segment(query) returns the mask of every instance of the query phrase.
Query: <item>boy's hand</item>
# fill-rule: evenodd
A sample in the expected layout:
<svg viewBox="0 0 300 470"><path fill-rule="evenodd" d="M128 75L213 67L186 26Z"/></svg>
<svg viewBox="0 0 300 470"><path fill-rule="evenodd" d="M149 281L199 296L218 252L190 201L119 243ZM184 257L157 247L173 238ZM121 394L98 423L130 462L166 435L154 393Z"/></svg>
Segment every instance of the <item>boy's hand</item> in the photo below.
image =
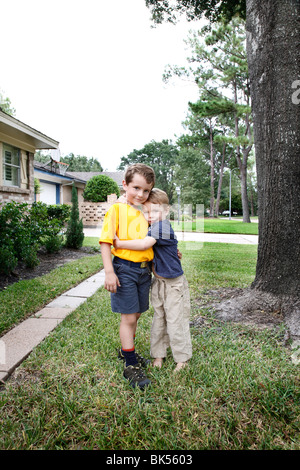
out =
<svg viewBox="0 0 300 470"><path fill-rule="evenodd" d="M127 199L126 196L123 195L119 197L116 202L118 203L122 203L126 204L127 203Z"/></svg>
<svg viewBox="0 0 300 470"><path fill-rule="evenodd" d="M110 272L105 275L105 279L104 286L105 289L112 293L116 293L117 291L117 287L121 287L121 285L118 278L114 272Z"/></svg>
<svg viewBox="0 0 300 470"><path fill-rule="evenodd" d="M182 254L177 248L177 254L179 259L182 259Z"/></svg>
<svg viewBox="0 0 300 470"><path fill-rule="evenodd" d="M113 241L113 244L116 249L119 248L119 242L120 242L119 238L115 235L115 237Z"/></svg>
<svg viewBox="0 0 300 470"><path fill-rule="evenodd" d="M116 203L120 203L129 205L137 209L137 210L141 210L143 209L143 205L134 205L130 203L127 199L125 195L120 196L117 200Z"/></svg>

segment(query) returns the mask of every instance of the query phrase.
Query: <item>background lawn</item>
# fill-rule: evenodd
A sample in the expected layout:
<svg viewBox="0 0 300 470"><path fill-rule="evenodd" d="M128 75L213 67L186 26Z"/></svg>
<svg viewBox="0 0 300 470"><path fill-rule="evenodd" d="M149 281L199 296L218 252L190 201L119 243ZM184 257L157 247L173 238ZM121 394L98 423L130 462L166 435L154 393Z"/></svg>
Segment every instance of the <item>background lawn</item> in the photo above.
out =
<svg viewBox="0 0 300 470"><path fill-rule="evenodd" d="M199 219L195 222L190 221L186 221L179 224L176 220L172 222L173 229L176 231L194 231L210 233L228 233L237 234L258 235L258 226L257 219L253 219L254 221L250 223L245 223L240 219L236 219L232 218L231 220L223 218L205 218L203 219Z"/></svg>
<svg viewBox="0 0 300 470"><path fill-rule="evenodd" d="M283 330L257 331L245 326L224 324L198 308L194 300L214 288L249 285L254 277L256 258L256 247L242 245L206 244L197 246L195 242L195 250L185 250L182 243L183 264L190 286L194 317L201 315L206 319L200 328L192 327L193 355L188 368L174 376L174 363L170 353L160 371L149 368L148 373L152 383L144 392L132 389L122 377L122 364L117 360L119 315L111 312L109 294L102 288L62 322L32 353L16 371L14 375L0 390L0 449L74 449L127 450L264 449L299 449L299 367L291 362L289 349L282 346ZM136 340L136 349L148 358L152 308L140 318Z"/></svg>

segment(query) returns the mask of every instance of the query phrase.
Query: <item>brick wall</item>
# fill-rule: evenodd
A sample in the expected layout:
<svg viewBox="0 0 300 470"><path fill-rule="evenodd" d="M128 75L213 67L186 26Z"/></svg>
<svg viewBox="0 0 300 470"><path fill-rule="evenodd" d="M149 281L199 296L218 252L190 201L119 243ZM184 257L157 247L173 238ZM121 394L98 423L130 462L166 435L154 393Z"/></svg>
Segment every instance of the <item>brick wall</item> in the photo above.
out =
<svg viewBox="0 0 300 470"><path fill-rule="evenodd" d="M14 201L18 203L27 203L32 204L34 201L34 196L32 191L28 190L21 189L2 186L1 188L0 195L0 205Z"/></svg>
<svg viewBox="0 0 300 470"><path fill-rule="evenodd" d="M84 227L95 227L101 225L104 218L105 214L111 205L116 202L117 198L116 194L112 194L107 197L107 202L96 203L90 202L79 202L79 210L80 218L82 218Z"/></svg>

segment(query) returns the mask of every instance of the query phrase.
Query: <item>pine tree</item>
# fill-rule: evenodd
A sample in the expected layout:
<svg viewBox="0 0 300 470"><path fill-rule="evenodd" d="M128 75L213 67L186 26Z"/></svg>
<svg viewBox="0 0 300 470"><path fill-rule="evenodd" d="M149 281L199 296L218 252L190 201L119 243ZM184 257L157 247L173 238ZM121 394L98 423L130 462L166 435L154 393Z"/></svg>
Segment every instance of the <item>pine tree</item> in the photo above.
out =
<svg viewBox="0 0 300 470"><path fill-rule="evenodd" d="M167 82L172 76L185 77L192 76L197 84L201 95L197 103L189 105L192 112L207 120L209 124L214 120L231 116L231 122L223 123L227 125L228 129L225 134L227 143L235 146L235 154L237 164L240 174L242 203L243 207L243 221L250 223L249 206L247 191L247 163L253 144L251 121L250 95L245 41L246 37L244 22L238 18L234 18L228 25L223 20L216 24L214 29L210 28L210 33L207 27L203 27L200 31L194 31L186 41L192 50L192 56L188 59L191 65L189 70L181 67L167 67L163 78ZM213 216L212 201L210 211Z"/></svg>
<svg viewBox="0 0 300 470"><path fill-rule="evenodd" d="M82 219L79 219L79 210L77 192L75 186L72 187L72 207L71 214L66 234L66 247L77 249L82 247L83 242L84 238L83 225Z"/></svg>

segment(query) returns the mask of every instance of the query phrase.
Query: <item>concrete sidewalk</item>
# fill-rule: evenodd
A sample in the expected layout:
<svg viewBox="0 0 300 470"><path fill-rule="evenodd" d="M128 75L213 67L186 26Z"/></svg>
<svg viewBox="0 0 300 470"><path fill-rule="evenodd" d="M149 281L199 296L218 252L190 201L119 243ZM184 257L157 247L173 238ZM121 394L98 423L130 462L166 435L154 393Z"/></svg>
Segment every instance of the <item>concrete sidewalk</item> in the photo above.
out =
<svg viewBox="0 0 300 470"><path fill-rule="evenodd" d="M229 234L209 233L182 232L175 232L177 237L178 241L187 241L208 242L223 243L246 244L258 244L258 235Z"/></svg>
<svg viewBox="0 0 300 470"><path fill-rule="evenodd" d="M59 323L97 291L104 283L104 269L99 272L68 291L51 302L42 309L15 327L2 337L0 339L0 381L5 381L12 373L15 369L31 352L53 330ZM247 244L258 244L258 237L254 235L222 234L213 234L189 232L176 232L178 240L206 242ZM94 237L99 237L101 231L98 227L94 229L84 229L85 236Z"/></svg>

